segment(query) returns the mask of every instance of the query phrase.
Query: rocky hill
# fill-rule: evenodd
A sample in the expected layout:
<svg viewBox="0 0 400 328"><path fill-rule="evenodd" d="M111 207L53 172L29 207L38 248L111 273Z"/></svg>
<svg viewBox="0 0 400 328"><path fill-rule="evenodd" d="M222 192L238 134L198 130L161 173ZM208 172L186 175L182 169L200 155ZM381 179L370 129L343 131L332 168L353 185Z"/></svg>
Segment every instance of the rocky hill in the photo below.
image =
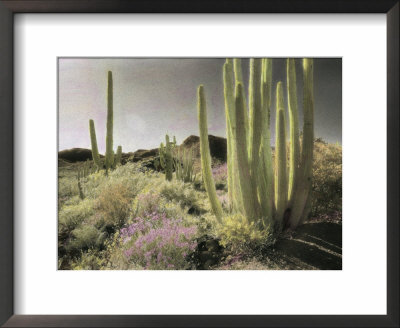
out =
<svg viewBox="0 0 400 328"><path fill-rule="evenodd" d="M83 162L81 161L92 160L92 154L90 149L78 148L74 148L66 150L58 152L59 165L64 165L70 163ZM227 153L227 143L225 138L209 135L210 154L214 158L220 161L226 161ZM124 163L129 162L136 162L153 158L158 155L158 148L148 150L144 149L137 150L134 152L122 153L122 160ZM199 136L191 135L183 141L179 148L182 149L193 149L193 154L196 158L200 157L200 151ZM105 156L99 155L103 158Z"/></svg>

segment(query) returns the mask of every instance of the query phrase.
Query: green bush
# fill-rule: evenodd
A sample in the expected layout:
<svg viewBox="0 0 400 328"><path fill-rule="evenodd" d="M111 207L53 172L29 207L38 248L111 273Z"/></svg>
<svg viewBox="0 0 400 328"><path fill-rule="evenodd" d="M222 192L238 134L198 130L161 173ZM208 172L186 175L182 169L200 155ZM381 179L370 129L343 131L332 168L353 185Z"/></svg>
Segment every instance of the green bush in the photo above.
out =
<svg viewBox="0 0 400 328"><path fill-rule="evenodd" d="M72 231L72 237L67 247L67 251L71 253L75 253L95 248L96 250L101 248L106 237L106 234L103 232L101 232L93 226L89 225L83 225L79 227Z"/></svg>
<svg viewBox="0 0 400 328"><path fill-rule="evenodd" d="M313 176L312 200L311 209L311 217L318 217L322 215L330 215L336 213L341 213L342 209L342 148L340 145L328 144L320 140L315 142Z"/></svg>
<svg viewBox="0 0 400 328"><path fill-rule="evenodd" d="M59 211L58 230L60 235L64 235L69 233L77 227L87 218L91 216L94 212L93 208L94 204L93 200L87 199L79 202L79 203L62 207Z"/></svg>
<svg viewBox="0 0 400 328"><path fill-rule="evenodd" d="M193 189L192 185L183 183L182 181L175 181L164 181L159 187L159 191L160 195L169 201L179 204L182 208L186 208L190 209L195 213L202 212L202 204L204 201L204 196L198 192Z"/></svg>
<svg viewBox="0 0 400 328"><path fill-rule="evenodd" d="M88 251L86 252L82 252L81 256L79 258L72 262L71 267L74 270L99 270L103 269L106 263L106 259L103 256L103 252L101 252L97 250L92 248L93 249L88 249Z"/></svg>
<svg viewBox="0 0 400 328"><path fill-rule="evenodd" d="M97 200L96 207L97 213L99 218L105 226L110 227L114 229L122 227L127 221L130 215L131 211L131 204L133 199L127 185L119 183L114 183L103 189Z"/></svg>
<svg viewBox="0 0 400 328"><path fill-rule="evenodd" d="M255 248L272 244L274 240L273 239L272 227L260 228L255 225L254 222L249 223L247 219L242 214L234 214L223 218L223 224L216 226L216 232L222 246L228 247L233 254L247 254L252 253Z"/></svg>

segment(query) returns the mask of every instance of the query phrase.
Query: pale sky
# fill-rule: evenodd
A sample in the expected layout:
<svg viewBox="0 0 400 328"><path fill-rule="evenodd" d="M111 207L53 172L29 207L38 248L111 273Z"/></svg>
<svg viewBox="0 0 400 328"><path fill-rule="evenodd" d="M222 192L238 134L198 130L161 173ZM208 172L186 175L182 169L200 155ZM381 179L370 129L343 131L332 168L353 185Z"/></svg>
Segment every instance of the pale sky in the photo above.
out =
<svg viewBox="0 0 400 328"><path fill-rule="evenodd" d="M114 149L120 144L124 152L158 147L166 133L176 136L179 144L191 134L198 135L197 106L196 92L199 84L204 84L208 109L208 120L209 134L225 137L225 123L222 74L223 59L208 58L188 59L178 58L174 59L96 58L59 58L59 150L78 147L90 149L89 119L93 119L95 123L99 152L104 154L105 148L106 118L107 112L107 71L113 71L114 93ZM342 141L342 72L341 59L324 59L314 60L315 131L315 137L321 137L330 142ZM281 59L273 59L273 96L275 92L276 81L286 82L285 60ZM301 61L296 59L300 117L302 122L302 80ZM248 80L248 60L243 59L244 79ZM273 100L271 132L274 136L274 102Z"/></svg>

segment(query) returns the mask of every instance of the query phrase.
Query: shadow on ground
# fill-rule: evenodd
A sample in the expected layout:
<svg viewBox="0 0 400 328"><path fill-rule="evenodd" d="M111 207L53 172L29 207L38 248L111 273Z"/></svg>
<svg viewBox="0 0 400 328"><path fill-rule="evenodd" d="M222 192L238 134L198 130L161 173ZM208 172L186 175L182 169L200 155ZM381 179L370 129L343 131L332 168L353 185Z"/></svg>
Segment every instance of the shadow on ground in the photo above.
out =
<svg viewBox="0 0 400 328"><path fill-rule="evenodd" d="M339 223L323 222L307 223L301 226L289 237L284 237L276 243L273 250L266 255L267 258L277 264L292 269L306 269L329 270L342 270L342 225Z"/></svg>

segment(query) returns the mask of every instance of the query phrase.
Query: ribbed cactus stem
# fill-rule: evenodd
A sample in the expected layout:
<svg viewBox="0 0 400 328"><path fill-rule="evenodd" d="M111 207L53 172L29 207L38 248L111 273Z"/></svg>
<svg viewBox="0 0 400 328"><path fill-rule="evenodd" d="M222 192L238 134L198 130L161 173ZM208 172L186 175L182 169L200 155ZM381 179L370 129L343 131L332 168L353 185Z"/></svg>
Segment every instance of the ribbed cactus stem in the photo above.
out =
<svg viewBox="0 0 400 328"><path fill-rule="evenodd" d="M303 106L304 116L303 139L302 165L303 175L306 190L307 198L311 197L312 179L313 156L314 140L314 102L313 79L313 59L306 58L303 59L304 81L304 102ZM307 200L306 200L301 218L307 219L309 208L307 208Z"/></svg>
<svg viewBox="0 0 400 328"><path fill-rule="evenodd" d="M248 154L246 138L245 122L243 116L244 112L243 107L244 102L243 101L244 94L243 85L237 82L235 93L235 102L236 128L236 151L238 163L238 171L240 186L242 201L243 206L246 218L251 221L255 221L260 214L259 205L256 186L254 184L250 174L250 164L248 158Z"/></svg>
<svg viewBox="0 0 400 328"><path fill-rule="evenodd" d="M250 69L249 92L249 134L248 147L250 163L251 174L253 179L257 179L258 166L259 160L259 153L261 141L262 129L262 121L261 98L261 83L262 63L261 59L256 59L252 58L250 61Z"/></svg>
<svg viewBox="0 0 400 328"><path fill-rule="evenodd" d="M106 156L105 160L106 164L106 170L112 168L114 162L113 153L113 82L112 73L110 70L108 73L107 100L107 108L106 139Z"/></svg>
<svg viewBox="0 0 400 328"><path fill-rule="evenodd" d="M295 228L303 220L307 219L308 213L310 209L310 202L309 197L311 197L312 177L313 155L314 133L314 106L313 83L313 59L303 59L303 113L304 117L302 147L301 161L299 171L299 183L296 189L296 194L292 210L290 224L291 228Z"/></svg>
<svg viewBox="0 0 400 328"><path fill-rule="evenodd" d="M290 135L290 156L289 171L288 194L288 200L291 205L295 194L299 165L300 155L299 132L298 107L297 100L296 72L295 69L295 61L292 57L291 59L287 59L287 94L288 100Z"/></svg>
<svg viewBox="0 0 400 328"><path fill-rule="evenodd" d="M97 167L97 169L100 169L101 168L101 164L100 157L98 150L96 134L94 122L93 120L89 120L89 127L91 143L92 153L92 157L94 162Z"/></svg>
<svg viewBox="0 0 400 328"><path fill-rule="evenodd" d="M227 139L227 172L228 176L227 180L228 190L228 198L230 207L235 203L234 196L235 189L234 184L235 161L234 158L234 136L233 134L236 129L234 115L233 116L234 104L234 93L233 86L234 82L233 71L233 65L231 59L227 59L223 67L224 98L225 102L226 133Z"/></svg>
<svg viewBox="0 0 400 328"><path fill-rule="evenodd" d="M287 193L286 150L286 127L284 106L283 97L283 92L282 83L278 81L276 92L276 136L275 159L275 198L276 214L276 218L278 222L282 222L284 212L285 212L287 204Z"/></svg>
<svg viewBox="0 0 400 328"><path fill-rule="evenodd" d="M260 194L261 204L265 223L271 222L274 216L275 205L274 204L274 179L270 132L270 114L272 82L272 59L262 59L262 119L263 123L261 147L260 152L260 158L262 162L260 166L260 178L264 179L259 183L263 183Z"/></svg>
<svg viewBox="0 0 400 328"><path fill-rule="evenodd" d="M211 168L211 159L209 147L208 135L207 112L206 103L203 84L198 87L198 114L200 137L200 147L201 161L202 171L205 188L206 189L211 206L213 212L219 222L222 222L222 218L223 214L221 205L216 193L215 183L212 175Z"/></svg>
<svg viewBox="0 0 400 328"><path fill-rule="evenodd" d="M241 60L240 58L237 58L233 59L234 72L235 84L239 83L243 85L244 86L243 76L242 71L242 65ZM247 103L246 96L247 95L243 94L243 108L244 114L243 112L245 131L246 129L246 140L248 144L249 134L249 114L247 108Z"/></svg>

